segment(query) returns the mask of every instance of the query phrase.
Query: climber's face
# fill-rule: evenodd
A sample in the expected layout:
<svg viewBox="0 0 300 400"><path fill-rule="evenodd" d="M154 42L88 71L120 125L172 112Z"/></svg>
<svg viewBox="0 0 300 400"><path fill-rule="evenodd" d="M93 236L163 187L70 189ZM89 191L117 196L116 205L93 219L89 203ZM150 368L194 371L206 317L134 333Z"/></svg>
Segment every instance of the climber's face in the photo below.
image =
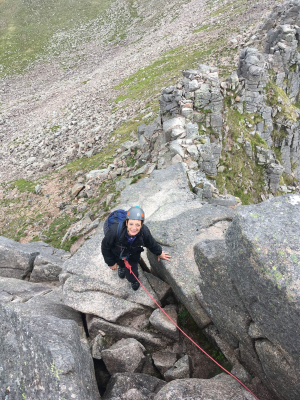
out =
<svg viewBox="0 0 300 400"><path fill-rule="evenodd" d="M142 226L142 222L143 221L130 219L126 221L127 229L127 231L130 236L134 236L138 234L140 231Z"/></svg>

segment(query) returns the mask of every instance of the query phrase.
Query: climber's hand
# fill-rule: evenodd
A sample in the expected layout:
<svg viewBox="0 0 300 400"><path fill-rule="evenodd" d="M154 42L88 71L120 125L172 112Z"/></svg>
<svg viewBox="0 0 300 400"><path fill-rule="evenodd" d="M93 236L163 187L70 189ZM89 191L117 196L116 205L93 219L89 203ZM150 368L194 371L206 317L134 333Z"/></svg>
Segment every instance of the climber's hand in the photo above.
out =
<svg viewBox="0 0 300 400"><path fill-rule="evenodd" d="M110 270L117 270L118 266L117 263L112 266L108 268L112 269Z"/></svg>
<svg viewBox="0 0 300 400"><path fill-rule="evenodd" d="M171 257L170 255L169 257L169 253L163 251L161 254L161 255L158 256L158 261L160 261L162 259L168 261L170 261Z"/></svg>

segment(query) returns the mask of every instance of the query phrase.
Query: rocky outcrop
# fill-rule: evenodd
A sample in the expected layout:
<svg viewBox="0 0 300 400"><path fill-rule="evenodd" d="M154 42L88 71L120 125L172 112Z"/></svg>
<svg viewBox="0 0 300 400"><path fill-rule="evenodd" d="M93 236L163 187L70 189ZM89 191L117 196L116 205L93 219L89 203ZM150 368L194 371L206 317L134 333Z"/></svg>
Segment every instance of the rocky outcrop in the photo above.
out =
<svg viewBox="0 0 300 400"><path fill-rule="evenodd" d="M113 376L115 373L132 372L140 372L142 371L145 360L144 352L145 350L144 346L135 339L122 339L109 348L102 351L101 356L109 373Z"/></svg>
<svg viewBox="0 0 300 400"><path fill-rule="evenodd" d="M297 266L299 245L297 232L298 228L300 195L289 195L264 202L255 206L240 207L227 231L226 236L203 238L194 247L196 260L201 276L200 287L203 297L203 306L220 334L213 333L211 326L208 331L215 339L231 362L241 362L252 375L258 375L281 399L295 399L299 397L300 389L298 384L300 371L299 361L296 355L299 351L297 328L299 293Z"/></svg>
<svg viewBox="0 0 300 400"><path fill-rule="evenodd" d="M60 249L56 249L49 245L43 242L36 242L24 244L21 244L5 237L0 237L0 276L21 279L30 278L31 281L35 282L58 281L58 277L62 270L62 263L66 260L71 254Z"/></svg>
<svg viewBox="0 0 300 400"><path fill-rule="evenodd" d="M227 207L215 206L201 203L195 194L189 190L184 164L176 164L164 170L154 171L151 176L137 183L134 191L129 187L124 190L121 195L121 203L129 205L139 204L145 211L148 225L156 240L172 252L172 262L157 262L157 257L147 253L155 274L163 280L171 285L174 292L179 301L184 304L200 327L206 326L210 321L199 300L201 296L197 283L200 278L199 272L193 257L193 243L201 229L217 223L221 224L232 219L235 211ZM186 228L181 232L181 225Z"/></svg>
<svg viewBox="0 0 300 400"><path fill-rule="evenodd" d="M48 297L40 285L9 278L1 278L0 285L0 293L10 294L5 299L1 295L0 309L1 321L0 332L1 368L0 381L1 385L0 392L2 397L9 400L21 400L25 398L40 399L51 398L55 395L65 399L88 399L93 400L100 399L96 383L93 365L83 326L81 315L60 302L56 292L52 299L48 288ZM27 293L26 298L22 293Z"/></svg>
<svg viewBox="0 0 300 400"><path fill-rule="evenodd" d="M197 379L180 379L172 381L162 388L154 398L154 400L164 400L169 398L181 400L189 398L196 398L200 400L204 400L212 397L215 400L254 400L254 396L250 394L230 376L223 374L221 374L209 380Z"/></svg>
<svg viewBox="0 0 300 400"><path fill-rule="evenodd" d="M111 378L106 391L103 397L103 400L108 400L121 399L119 400L132 399L147 400L149 399L153 400L155 396L166 383L162 380L144 374L122 373L124 374L118 373Z"/></svg>

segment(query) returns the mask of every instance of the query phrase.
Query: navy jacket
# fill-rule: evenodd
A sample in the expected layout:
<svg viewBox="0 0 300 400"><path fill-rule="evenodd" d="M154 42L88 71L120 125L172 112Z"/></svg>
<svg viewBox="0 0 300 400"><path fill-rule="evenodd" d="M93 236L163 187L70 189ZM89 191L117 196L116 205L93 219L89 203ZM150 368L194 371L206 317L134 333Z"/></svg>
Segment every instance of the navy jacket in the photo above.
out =
<svg viewBox="0 0 300 400"><path fill-rule="evenodd" d="M139 233L137 234L135 239L131 246L130 246L126 237L125 236L127 229L125 221L124 221L119 239L117 242L117 237L118 223L113 223L110 227L102 241L101 249L105 261L110 267L114 265L119 259L121 253L123 250L123 256L128 258L129 262L131 260L137 262L139 261L141 252L143 252L143 247L147 247L153 254L157 255L161 255L162 251L162 247L157 243L151 234L149 229L144 223Z"/></svg>

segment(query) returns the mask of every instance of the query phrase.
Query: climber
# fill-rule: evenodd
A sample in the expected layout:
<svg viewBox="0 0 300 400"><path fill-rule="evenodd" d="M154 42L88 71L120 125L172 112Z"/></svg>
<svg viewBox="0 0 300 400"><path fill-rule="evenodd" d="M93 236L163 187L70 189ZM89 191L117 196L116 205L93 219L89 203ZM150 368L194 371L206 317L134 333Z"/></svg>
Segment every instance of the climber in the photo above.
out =
<svg viewBox="0 0 300 400"><path fill-rule="evenodd" d="M118 270L118 276L122 279L126 278L131 283L132 289L136 291L140 285L134 277L130 274L130 270L125 267L124 258L127 259L132 268L133 273L138 277L138 263L140 259L140 254L144 251L143 247L147 247L152 253L158 256L158 262L162 259L169 261L171 257L166 252L162 251L161 247L152 236L148 227L144 224L145 216L144 212L140 207L136 206L129 209L124 220L120 218L113 223L109 226L110 217L116 217L118 212L123 212L123 210L118 210L111 214L106 221L106 227L104 227L105 236L102 242L101 250L105 261L111 270Z"/></svg>

